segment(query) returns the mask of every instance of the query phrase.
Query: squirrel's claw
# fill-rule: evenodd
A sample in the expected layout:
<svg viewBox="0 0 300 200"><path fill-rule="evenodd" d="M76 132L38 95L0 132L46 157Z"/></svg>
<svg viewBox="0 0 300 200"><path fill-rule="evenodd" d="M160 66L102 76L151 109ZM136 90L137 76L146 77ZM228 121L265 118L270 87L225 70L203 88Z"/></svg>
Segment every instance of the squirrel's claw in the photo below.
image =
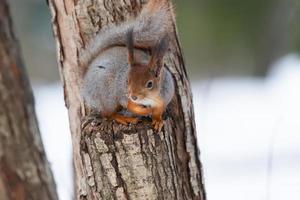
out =
<svg viewBox="0 0 300 200"><path fill-rule="evenodd" d="M152 124L155 130L159 132L160 132L163 126L164 125L163 120L153 120Z"/></svg>

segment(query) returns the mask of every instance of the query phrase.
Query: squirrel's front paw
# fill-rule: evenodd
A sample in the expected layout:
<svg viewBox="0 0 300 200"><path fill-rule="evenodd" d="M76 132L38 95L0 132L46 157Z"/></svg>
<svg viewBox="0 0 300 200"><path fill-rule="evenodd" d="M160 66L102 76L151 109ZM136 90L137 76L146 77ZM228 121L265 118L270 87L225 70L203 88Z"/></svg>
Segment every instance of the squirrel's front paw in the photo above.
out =
<svg viewBox="0 0 300 200"><path fill-rule="evenodd" d="M153 120L152 124L154 129L159 132L160 132L163 126L164 125L163 120L161 120L153 119Z"/></svg>

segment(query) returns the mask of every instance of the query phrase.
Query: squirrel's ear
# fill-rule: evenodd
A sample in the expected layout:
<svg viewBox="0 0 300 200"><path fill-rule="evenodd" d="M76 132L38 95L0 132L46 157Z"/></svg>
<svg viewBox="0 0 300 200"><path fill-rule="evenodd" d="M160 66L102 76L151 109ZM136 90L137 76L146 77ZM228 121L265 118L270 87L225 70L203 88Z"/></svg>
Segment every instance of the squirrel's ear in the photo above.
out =
<svg viewBox="0 0 300 200"><path fill-rule="evenodd" d="M131 30L130 28L126 34L126 44L128 51L128 62L132 67L134 64L134 51L133 36L133 28L131 28Z"/></svg>
<svg viewBox="0 0 300 200"><path fill-rule="evenodd" d="M169 45L169 39L168 35L165 35L154 48L153 47L151 54L152 52L151 58L149 63L150 69L151 67L154 71L157 78L158 77L163 66L163 60L164 56L168 49Z"/></svg>

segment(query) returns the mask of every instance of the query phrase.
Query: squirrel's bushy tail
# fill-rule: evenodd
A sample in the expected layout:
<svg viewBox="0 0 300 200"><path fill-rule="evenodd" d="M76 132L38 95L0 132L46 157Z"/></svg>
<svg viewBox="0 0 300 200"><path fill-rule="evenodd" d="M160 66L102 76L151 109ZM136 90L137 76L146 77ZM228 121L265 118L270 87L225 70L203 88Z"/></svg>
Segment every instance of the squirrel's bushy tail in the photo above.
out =
<svg viewBox="0 0 300 200"><path fill-rule="evenodd" d="M113 25L108 27L104 30L99 32L89 43L79 57L80 65L84 66L88 66L101 52L110 47L115 46L126 45L126 36L127 32L131 29L133 30L134 40L134 47L149 49L156 45L158 41L162 38L172 30L172 9L171 11L169 0L149 0L149 1L142 10L139 16L134 19L119 25Z"/></svg>

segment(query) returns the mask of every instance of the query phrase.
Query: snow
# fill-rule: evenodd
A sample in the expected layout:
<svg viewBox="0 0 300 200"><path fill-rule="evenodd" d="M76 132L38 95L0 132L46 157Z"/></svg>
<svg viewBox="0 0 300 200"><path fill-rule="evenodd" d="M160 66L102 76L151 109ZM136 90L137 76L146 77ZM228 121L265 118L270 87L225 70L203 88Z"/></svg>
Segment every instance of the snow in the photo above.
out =
<svg viewBox="0 0 300 200"><path fill-rule="evenodd" d="M221 78L192 84L193 89L196 121L198 136L198 142L201 149L201 157L204 167L207 193L210 200L224 199L239 200L253 200L268 199L276 200L289 199L300 199L300 176L299 172L300 158L300 64L300 58L295 55L290 55L275 63L272 71L265 80L252 78Z"/></svg>
<svg viewBox="0 0 300 200"><path fill-rule="evenodd" d="M204 81L192 82L193 95L199 146L201 150L201 158L204 168L205 182L208 199L213 200L225 199L236 200L271 200L300 199L300 158L300 57L296 55L289 55L276 62L266 79L261 79L250 77L235 78L237 77L217 78ZM62 87L58 84L33 87L36 100L36 107L45 148L55 176L59 195L61 200L70 200L73 196L72 173L71 142L66 108L64 107Z"/></svg>
<svg viewBox="0 0 300 200"><path fill-rule="evenodd" d="M39 121L39 125L46 153L55 177L56 184L59 196L61 200L71 200L73 196L73 173L72 148L71 137L69 129L68 115L67 110L64 105L64 100L62 88L60 84L55 84L51 85L47 85L34 87L34 93L35 97L36 107L37 116Z"/></svg>

